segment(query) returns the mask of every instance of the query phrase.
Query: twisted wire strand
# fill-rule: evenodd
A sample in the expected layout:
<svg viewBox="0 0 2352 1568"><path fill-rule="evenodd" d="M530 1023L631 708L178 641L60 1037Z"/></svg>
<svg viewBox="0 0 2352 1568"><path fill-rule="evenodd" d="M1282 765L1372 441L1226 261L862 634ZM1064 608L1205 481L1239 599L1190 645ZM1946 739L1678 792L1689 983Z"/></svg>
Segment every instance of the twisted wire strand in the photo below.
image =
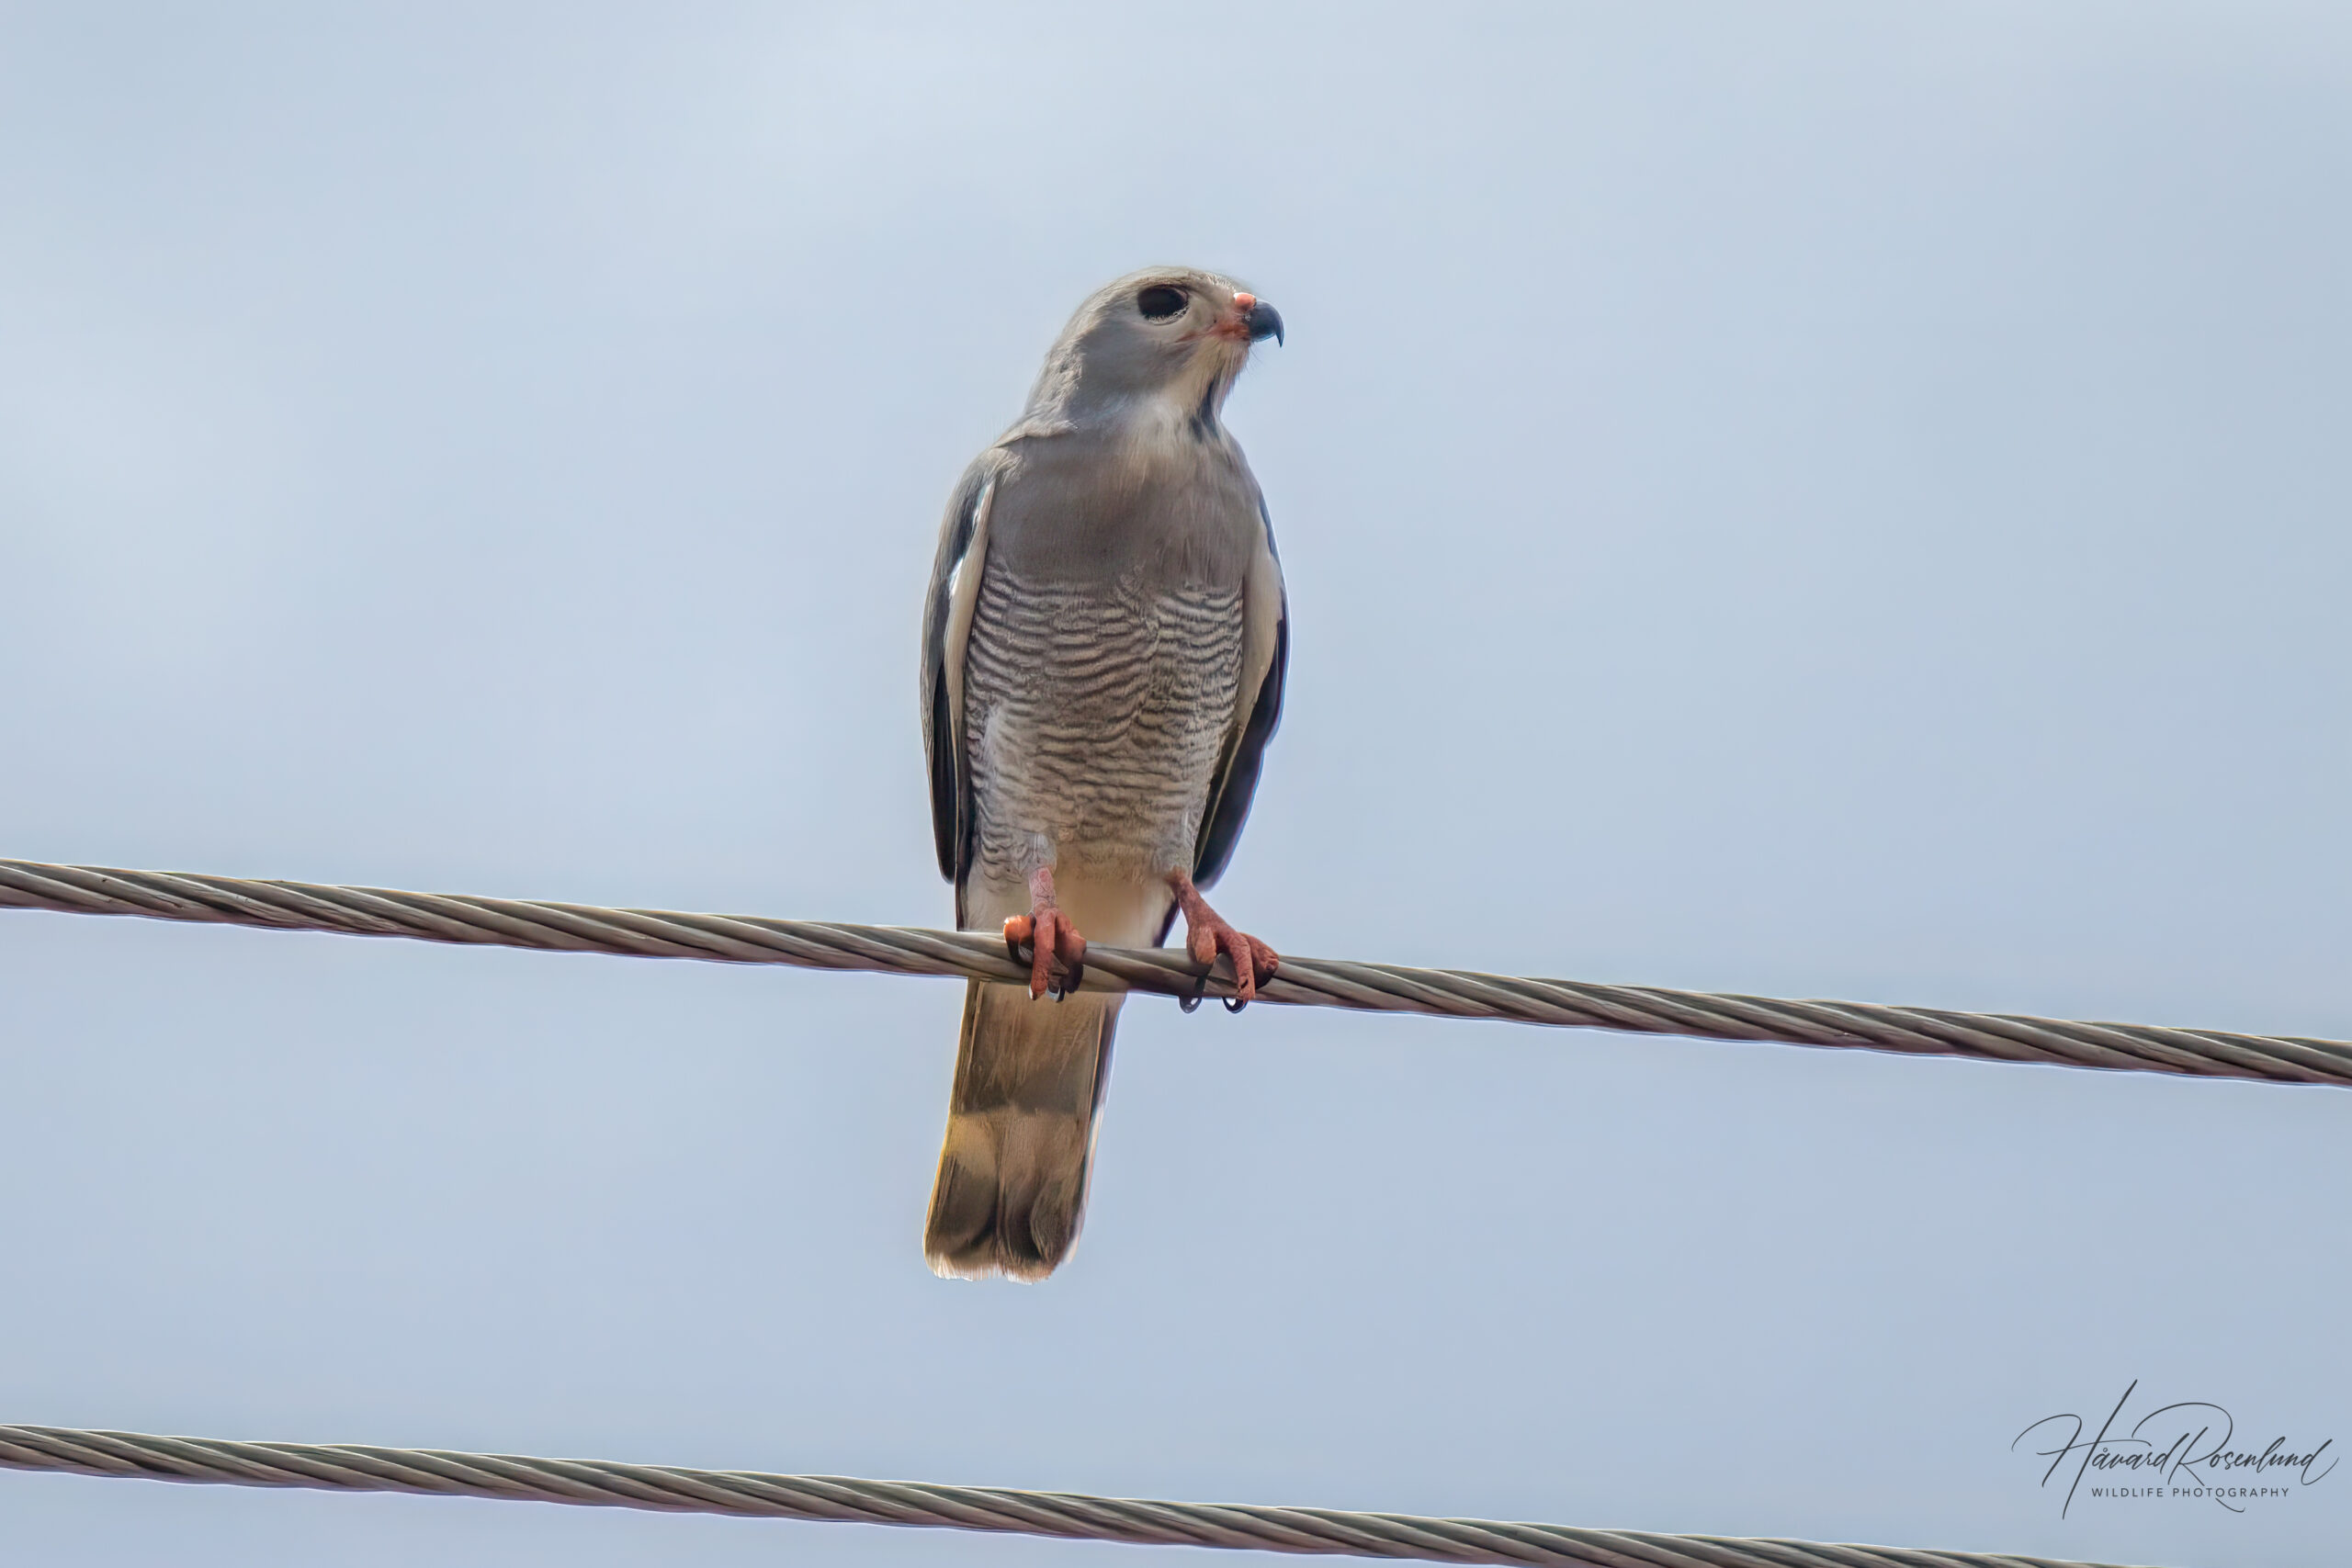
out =
<svg viewBox="0 0 2352 1568"><path fill-rule="evenodd" d="M1269 1003L1415 1013L1627 1032L2282 1082L2352 1086L2352 1043L1838 1001L1788 999L1288 957L1258 995ZM0 907L559 951L1025 982L1000 938L978 933L652 910L0 860ZM1234 995L1228 962L1205 976L1182 950L1089 947L1084 989L1125 988L1182 998Z"/></svg>
<svg viewBox="0 0 2352 1568"><path fill-rule="evenodd" d="M1615 1568L2103 1568L2044 1558L1766 1539L1690 1536L1299 1507L1192 1504L1002 1489L364 1446L238 1441L32 1426L0 1426L0 1468L185 1483L429 1495L750 1517L997 1532L1064 1539L1439 1562Z"/></svg>

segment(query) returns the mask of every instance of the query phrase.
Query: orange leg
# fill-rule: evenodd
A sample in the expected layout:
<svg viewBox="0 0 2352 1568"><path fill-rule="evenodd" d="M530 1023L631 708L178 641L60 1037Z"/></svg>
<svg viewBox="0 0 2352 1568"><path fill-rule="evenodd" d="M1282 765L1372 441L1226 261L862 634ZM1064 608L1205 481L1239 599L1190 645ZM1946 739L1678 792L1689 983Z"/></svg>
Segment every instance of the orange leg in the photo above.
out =
<svg viewBox="0 0 2352 1568"><path fill-rule="evenodd" d="M1168 880L1174 889L1187 925L1186 948L1192 959L1204 966L1213 966L1219 953L1227 955L1234 970L1237 996L1227 1003L1228 1010L1238 1011L1256 998L1258 986L1272 978L1279 967L1279 954L1266 942L1237 930L1211 908L1185 871L1170 871Z"/></svg>
<svg viewBox="0 0 2352 1568"><path fill-rule="evenodd" d="M1056 903L1051 868L1040 868L1029 878L1034 908L1031 915L1009 918L1002 928L1008 950L1014 962L1030 964L1030 988L1033 1000L1046 996L1057 957L1063 971L1056 996L1062 998L1080 987L1087 942ZM1024 945L1032 950L1025 958L1022 951Z"/></svg>

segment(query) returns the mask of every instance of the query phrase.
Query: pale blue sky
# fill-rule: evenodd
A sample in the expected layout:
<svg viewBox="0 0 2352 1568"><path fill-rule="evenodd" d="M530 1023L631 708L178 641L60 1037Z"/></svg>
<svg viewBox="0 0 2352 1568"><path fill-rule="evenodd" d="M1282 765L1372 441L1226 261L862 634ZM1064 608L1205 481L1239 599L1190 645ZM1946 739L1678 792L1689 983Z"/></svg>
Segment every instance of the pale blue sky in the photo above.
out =
<svg viewBox="0 0 2352 1568"><path fill-rule="evenodd" d="M1452 7L0 6L0 855L635 904L941 924L914 713L915 622L940 507L963 462L1011 416L1071 305L1121 270L1178 260L1248 278L1290 323L1229 410L1272 503L1295 615L1290 705L1221 906L1287 952L1686 986L2352 1036L2352 672L2343 622L2352 585L2352 23L2339 6ZM919 1257L959 998L949 985L0 914L0 1134L17 1200L0 1221L0 1421L462 1448L2215 1565L2333 1563L2352 1529L2352 1472L2243 1517L2188 1501L2072 1510L2007 1445L2029 1421L2143 1389L2227 1404L2248 1427L2350 1442L2352 1096L2323 1091L1259 1009L1236 1019L1137 1002L1122 1027L1086 1240L1043 1288L942 1283ZM957 1536L0 1475L0 1557L43 1563L964 1564L1179 1558Z"/></svg>

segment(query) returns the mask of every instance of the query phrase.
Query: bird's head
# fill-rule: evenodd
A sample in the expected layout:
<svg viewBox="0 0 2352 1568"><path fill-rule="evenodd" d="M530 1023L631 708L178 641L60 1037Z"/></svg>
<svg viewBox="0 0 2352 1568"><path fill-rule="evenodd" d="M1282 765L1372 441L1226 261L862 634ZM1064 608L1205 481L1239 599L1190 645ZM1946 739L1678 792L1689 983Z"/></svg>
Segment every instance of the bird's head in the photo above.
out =
<svg viewBox="0 0 2352 1568"><path fill-rule="evenodd" d="M1080 421L1146 404L1165 404L1212 422L1254 344L1271 336L1280 344L1284 327L1280 313L1227 277L1196 269L1159 266L1132 274L1103 288L1080 307L1049 355L1030 404L1030 413Z"/></svg>

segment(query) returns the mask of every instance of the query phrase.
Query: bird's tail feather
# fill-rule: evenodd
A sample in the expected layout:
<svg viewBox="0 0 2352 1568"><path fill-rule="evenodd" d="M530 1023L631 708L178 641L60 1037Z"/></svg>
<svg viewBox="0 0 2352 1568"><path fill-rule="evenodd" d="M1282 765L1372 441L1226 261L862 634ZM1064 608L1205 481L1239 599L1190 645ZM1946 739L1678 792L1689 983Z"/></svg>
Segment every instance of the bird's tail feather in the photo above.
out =
<svg viewBox="0 0 2352 1568"><path fill-rule="evenodd" d="M933 1270L944 1276L978 1278L1000 1273L1026 1281L1044 1279L1068 1256L1082 1224L1097 1111L1104 1089L1121 995L1082 992L1059 999L1034 1000L1021 986L970 982L967 992L948 1122L926 1228L925 1253Z"/></svg>

